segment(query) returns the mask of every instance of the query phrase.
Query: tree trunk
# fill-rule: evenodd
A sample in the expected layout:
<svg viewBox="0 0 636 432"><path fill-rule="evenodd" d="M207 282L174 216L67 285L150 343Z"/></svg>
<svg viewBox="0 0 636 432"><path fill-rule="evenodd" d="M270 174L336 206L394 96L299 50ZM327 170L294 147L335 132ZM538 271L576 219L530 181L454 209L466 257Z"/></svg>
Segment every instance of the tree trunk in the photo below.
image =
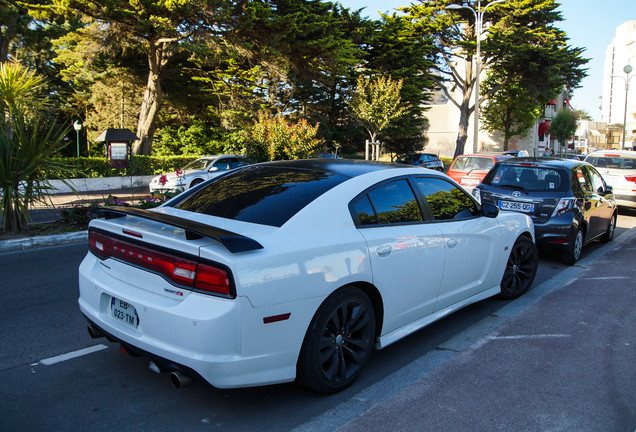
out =
<svg viewBox="0 0 636 432"><path fill-rule="evenodd" d="M470 115L475 110L469 106L470 100L470 95L473 93L469 90L464 92L463 97L462 103L460 106L460 117L458 127L458 131L456 143L456 147L455 151L454 158L462 154L464 154L466 141L467 141L467 134ZM473 149L473 151L477 151L477 149Z"/></svg>
<svg viewBox="0 0 636 432"><path fill-rule="evenodd" d="M474 106L470 107L470 103L472 98L472 94L474 90L475 79L472 60L471 56L466 62L465 75L462 87L462 100L459 106L460 112L460 116L458 128L458 132L454 157L464 154L470 116L474 110ZM473 151L478 151L478 149L473 149Z"/></svg>
<svg viewBox="0 0 636 432"><path fill-rule="evenodd" d="M149 64L149 71L147 84L140 110L138 125L136 133L140 140L135 142L133 149L133 154L138 155L150 155L152 150L152 144L156 127L155 120L156 116L160 109L162 100L161 85L161 78L163 70L167 62L167 57L162 46L152 41L149 41L149 52L148 56Z"/></svg>

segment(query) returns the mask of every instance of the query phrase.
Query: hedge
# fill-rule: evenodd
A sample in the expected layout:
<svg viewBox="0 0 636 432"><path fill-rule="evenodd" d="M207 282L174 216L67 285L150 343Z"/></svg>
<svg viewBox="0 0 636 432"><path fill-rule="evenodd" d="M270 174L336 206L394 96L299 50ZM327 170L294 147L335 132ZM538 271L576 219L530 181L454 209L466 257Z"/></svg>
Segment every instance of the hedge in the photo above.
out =
<svg viewBox="0 0 636 432"><path fill-rule="evenodd" d="M117 169L111 168L110 162L107 158L85 157L76 157L54 158L53 160L61 166L68 167L55 170L48 170L44 173L48 179L113 177L133 175L135 176L163 174L182 168L188 163L198 158L200 156L181 156L132 156L129 168L123 169Z"/></svg>

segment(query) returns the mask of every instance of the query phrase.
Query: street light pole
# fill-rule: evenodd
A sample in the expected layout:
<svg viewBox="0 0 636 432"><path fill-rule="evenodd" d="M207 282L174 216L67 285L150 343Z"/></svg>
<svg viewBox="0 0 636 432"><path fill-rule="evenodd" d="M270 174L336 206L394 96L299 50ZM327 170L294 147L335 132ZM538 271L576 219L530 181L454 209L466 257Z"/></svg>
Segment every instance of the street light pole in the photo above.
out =
<svg viewBox="0 0 636 432"><path fill-rule="evenodd" d="M615 77L622 78L625 82L625 97L624 114L623 129L623 133L621 149L625 149L626 137L626 120L627 114L628 100L629 82L633 76L629 78L629 74L634 70L630 64L624 66L623 70L627 77L623 77L618 75L611 75L611 77Z"/></svg>
<svg viewBox="0 0 636 432"><path fill-rule="evenodd" d="M479 151L478 145L479 129L479 116L480 94L480 43L483 26L483 18L487 8L495 4L501 3L508 0L496 0L489 3L481 10L481 1L478 0L477 5L477 11L468 5L462 5L452 4L446 7L447 10L468 9L472 11L475 16L476 55L475 62L475 82L474 113L474 130L473 151Z"/></svg>
<svg viewBox="0 0 636 432"><path fill-rule="evenodd" d="M73 124L74 129L76 130L77 138L77 158L81 157L80 156L80 131L82 128L82 124L78 121L80 120L76 120Z"/></svg>

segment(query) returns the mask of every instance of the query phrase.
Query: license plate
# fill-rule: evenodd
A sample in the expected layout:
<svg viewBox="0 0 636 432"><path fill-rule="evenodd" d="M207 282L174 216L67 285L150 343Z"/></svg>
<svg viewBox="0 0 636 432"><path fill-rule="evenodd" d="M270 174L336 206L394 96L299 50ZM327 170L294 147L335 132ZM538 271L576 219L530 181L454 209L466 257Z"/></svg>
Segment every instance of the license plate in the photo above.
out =
<svg viewBox="0 0 636 432"><path fill-rule="evenodd" d="M534 212L534 204L517 202L507 201L499 201L499 207L503 210L507 210L521 212L530 213Z"/></svg>
<svg viewBox="0 0 636 432"><path fill-rule="evenodd" d="M481 182L480 181L479 179L471 179L463 178L460 180L460 184L469 185L477 185Z"/></svg>
<svg viewBox="0 0 636 432"><path fill-rule="evenodd" d="M111 302L111 315L112 317L133 328L138 328L139 320L137 312L134 306L122 300L112 297Z"/></svg>

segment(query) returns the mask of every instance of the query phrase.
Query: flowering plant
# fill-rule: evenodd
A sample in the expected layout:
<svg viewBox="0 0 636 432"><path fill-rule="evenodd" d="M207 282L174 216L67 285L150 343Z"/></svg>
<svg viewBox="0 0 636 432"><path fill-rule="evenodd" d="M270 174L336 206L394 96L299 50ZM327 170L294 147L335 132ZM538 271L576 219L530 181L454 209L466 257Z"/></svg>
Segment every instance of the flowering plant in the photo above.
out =
<svg viewBox="0 0 636 432"><path fill-rule="evenodd" d="M161 175L158 181L161 185L165 185L167 182L167 177L164 173L163 175Z"/></svg>

